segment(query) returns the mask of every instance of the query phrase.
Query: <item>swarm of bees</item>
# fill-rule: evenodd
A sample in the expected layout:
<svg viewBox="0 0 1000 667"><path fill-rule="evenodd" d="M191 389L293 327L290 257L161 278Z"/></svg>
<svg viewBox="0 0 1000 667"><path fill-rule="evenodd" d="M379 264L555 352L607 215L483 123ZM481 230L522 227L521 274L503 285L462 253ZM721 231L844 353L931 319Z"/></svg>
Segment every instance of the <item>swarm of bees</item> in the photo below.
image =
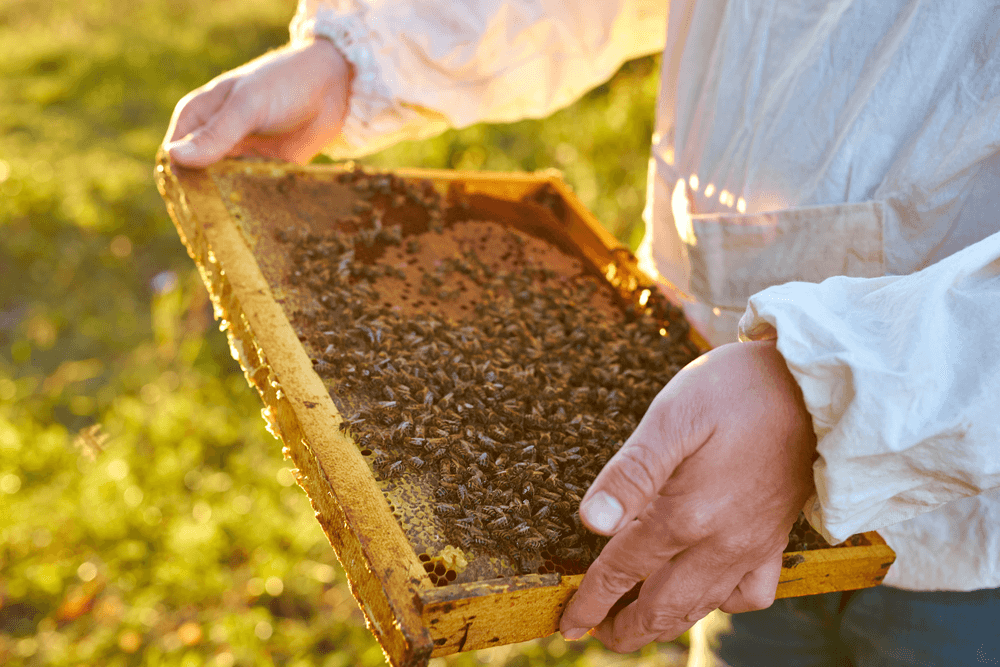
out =
<svg viewBox="0 0 1000 667"><path fill-rule="evenodd" d="M457 321L430 310L404 316L378 293L379 279L398 275L399 267L377 261L379 247L400 246L411 254L469 213L461 201L445 203L429 183L412 184L390 175L352 171L339 177L362 197L349 216L336 221L324 233L278 232L277 239L288 244L292 269L289 281L312 294L316 306L292 318L319 374L333 381L335 396L347 416L340 428L349 431L382 480L411 475L426 476L434 490L434 508L450 541L466 549L505 555L525 572L538 567L539 554L581 572L595 558L606 540L584 529L576 509L594 477L635 428L653 398L677 371L698 355L681 312L654 291L642 304L623 304L617 320L591 306L596 292L609 288L593 275L558 276L540 263L525 261L514 271L495 271L472 248L425 273L421 291L444 300L457 280L478 290L475 312ZM387 209L417 203L425 212L414 235L384 221ZM524 239L512 230L504 242L516 248Z"/></svg>

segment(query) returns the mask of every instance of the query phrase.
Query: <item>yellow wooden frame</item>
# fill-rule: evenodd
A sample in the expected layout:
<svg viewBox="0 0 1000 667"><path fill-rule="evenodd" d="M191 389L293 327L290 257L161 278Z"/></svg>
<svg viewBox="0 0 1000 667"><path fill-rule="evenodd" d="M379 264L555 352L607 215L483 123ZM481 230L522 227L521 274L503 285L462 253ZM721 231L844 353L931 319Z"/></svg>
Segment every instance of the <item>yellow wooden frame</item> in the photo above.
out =
<svg viewBox="0 0 1000 667"><path fill-rule="evenodd" d="M213 175L236 171L280 178L289 172L332 175L344 167L237 161L224 161L205 170L188 170L172 165L161 151L155 171L156 182L181 239L198 268L249 384L260 392L271 431L282 440L321 523L347 575L350 588L391 664L398 667L424 666L431 657L539 638L555 632L563 609L584 575L528 575L440 587L433 586L357 447L338 427L341 417L256 262L247 241L225 206ZM547 185L567 204L563 233L578 247L583 257L623 293L632 293L653 283L638 269L634 256L619 245L569 189L558 172L496 173L410 169L393 172L405 179L427 179L440 188L458 184L468 192L517 201ZM880 583L896 556L876 532L865 534L871 545L785 553L777 598L869 587ZM704 350L709 345L695 332L692 339Z"/></svg>

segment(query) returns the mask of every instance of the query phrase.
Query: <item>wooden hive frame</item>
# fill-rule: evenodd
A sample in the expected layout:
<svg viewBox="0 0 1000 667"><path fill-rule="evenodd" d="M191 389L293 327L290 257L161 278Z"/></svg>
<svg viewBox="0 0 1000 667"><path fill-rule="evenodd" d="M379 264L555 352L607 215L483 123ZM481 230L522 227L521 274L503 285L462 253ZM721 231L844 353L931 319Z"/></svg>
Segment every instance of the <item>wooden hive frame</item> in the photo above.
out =
<svg viewBox="0 0 1000 667"><path fill-rule="evenodd" d="M413 549L354 441L338 429L342 418L261 271L237 221L233 220L212 175L231 171L280 178L289 172L310 173L343 171L343 167L310 165L306 167L262 162L224 161L205 170L187 170L170 164L161 151L155 171L156 182L181 239L198 268L248 383L260 393L269 430L284 442L284 451L298 468L298 481L308 494L319 521L346 572L350 588L390 663L397 667L424 666L431 657L529 640L555 633L564 607L584 575L536 574L435 587ZM427 179L442 189L460 185L466 192L517 201L547 187L561 199L565 208L561 233L574 243L584 258L625 295L654 285L638 268L634 259L578 200L556 171L506 174L411 169L393 172L404 179ZM896 556L877 533L865 533L869 545L785 553L777 598L869 587L880 583ZM691 336L703 350L709 345L695 332Z"/></svg>

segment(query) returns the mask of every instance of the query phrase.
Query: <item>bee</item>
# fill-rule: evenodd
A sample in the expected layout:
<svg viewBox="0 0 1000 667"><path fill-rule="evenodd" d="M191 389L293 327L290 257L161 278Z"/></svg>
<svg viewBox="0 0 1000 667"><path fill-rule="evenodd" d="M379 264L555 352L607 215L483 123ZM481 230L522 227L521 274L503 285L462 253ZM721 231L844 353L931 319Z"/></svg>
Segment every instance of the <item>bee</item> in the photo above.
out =
<svg viewBox="0 0 1000 667"><path fill-rule="evenodd" d="M546 527L543 531L547 539L550 543L558 540L561 533L557 528L550 527L554 525L547 521Z"/></svg>
<svg viewBox="0 0 1000 667"><path fill-rule="evenodd" d="M399 475L402 472L404 465L402 461L396 461L391 463L386 470L386 477L391 479L392 478Z"/></svg>
<svg viewBox="0 0 1000 667"><path fill-rule="evenodd" d="M356 413L348 419L342 421L339 425L339 430L342 432L355 428L366 421L366 420L360 417L360 413Z"/></svg>
<svg viewBox="0 0 1000 667"><path fill-rule="evenodd" d="M491 451L495 451L498 447L499 443L488 436L482 433L477 433L477 439L481 445Z"/></svg>
<svg viewBox="0 0 1000 667"><path fill-rule="evenodd" d="M509 530L496 530L492 532L493 536L500 540L504 542L512 542L516 539L513 531Z"/></svg>
<svg viewBox="0 0 1000 667"><path fill-rule="evenodd" d="M441 503L434 506L437 513L442 516L458 516L461 512L461 508L453 504Z"/></svg>
<svg viewBox="0 0 1000 667"><path fill-rule="evenodd" d="M555 493L551 491L544 489L540 489L535 493L540 497L551 502L558 502L562 497Z"/></svg>
<svg viewBox="0 0 1000 667"><path fill-rule="evenodd" d="M459 439L458 444L461 453L466 460L471 461L475 460L477 456L470 443L463 439Z"/></svg>
<svg viewBox="0 0 1000 667"><path fill-rule="evenodd" d="M479 490L484 489L484 480L481 472L477 471L476 473L469 477L467 481L468 485L474 489Z"/></svg>
<svg viewBox="0 0 1000 667"><path fill-rule="evenodd" d="M410 465L415 469L421 469L425 464L424 460L416 456L410 456L407 460Z"/></svg>
<svg viewBox="0 0 1000 667"><path fill-rule="evenodd" d="M490 433L496 438L500 440L506 440L510 438L511 433L509 429L500 423L494 423L489 426L488 431Z"/></svg>
<svg viewBox="0 0 1000 667"><path fill-rule="evenodd" d="M452 401L454 398L454 392L450 392L443 396L439 402L440 408L447 410L451 405Z"/></svg>
<svg viewBox="0 0 1000 667"><path fill-rule="evenodd" d="M478 509L469 510L479 521L481 524L485 524L489 522L492 518L492 514L488 512L484 511L483 507L479 507Z"/></svg>
<svg viewBox="0 0 1000 667"><path fill-rule="evenodd" d="M518 544L522 548L531 551L539 551L544 547L546 542L544 538L540 536L532 536L523 540Z"/></svg>
<svg viewBox="0 0 1000 667"><path fill-rule="evenodd" d="M578 544L580 540L580 536L577 534L569 534L560 541L560 546L566 547L570 547L574 546Z"/></svg>
<svg viewBox="0 0 1000 667"><path fill-rule="evenodd" d="M385 453L376 448L372 448L372 463L373 467L376 471L381 473L389 466L391 462L385 454Z"/></svg>
<svg viewBox="0 0 1000 667"><path fill-rule="evenodd" d="M496 543L485 535L481 533L477 533L472 535L472 544L477 546L488 547L492 547Z"/></svg>

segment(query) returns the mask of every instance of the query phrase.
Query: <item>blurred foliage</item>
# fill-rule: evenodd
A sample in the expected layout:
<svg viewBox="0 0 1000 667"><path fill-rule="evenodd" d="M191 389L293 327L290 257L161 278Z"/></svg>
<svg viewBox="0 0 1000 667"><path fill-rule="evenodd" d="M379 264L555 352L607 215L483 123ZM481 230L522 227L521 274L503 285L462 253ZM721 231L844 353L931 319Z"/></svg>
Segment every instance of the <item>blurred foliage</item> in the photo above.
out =
<svg viewBox="0 0 1000 667"><path fill-rule="evenodd" d="M285 41L293 3L232 1L155 3L138 0L7 0L0 5L0 270L0 665L381 665L384 658L365 626L327 541L259 415L260 405L214 327L206 294L178 239L152 180L152 160L177 99L203 82ZM434 140L398 146L368 160L371 165L506 169L559 167L586 202L625 243L637 245L656 82L656 61L647 59L626 66L613 80L547 120L452 131ZM438 664L576 665L672 664L677 647L652 647L627 658L604 652L593 640L567 644L557 637L440 660Z"/></svg>

